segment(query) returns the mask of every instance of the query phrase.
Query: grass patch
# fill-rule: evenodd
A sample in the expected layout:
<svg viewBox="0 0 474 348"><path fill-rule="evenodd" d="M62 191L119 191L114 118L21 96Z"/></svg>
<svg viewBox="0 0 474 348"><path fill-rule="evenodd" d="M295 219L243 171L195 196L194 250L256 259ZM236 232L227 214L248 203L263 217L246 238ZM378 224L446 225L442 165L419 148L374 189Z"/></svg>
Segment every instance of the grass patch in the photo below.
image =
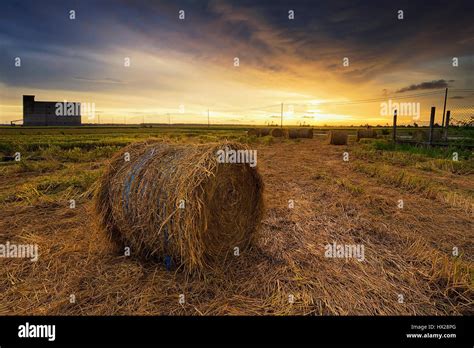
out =
<svg viewBox="0 0 474 348"><path fill-rule="evenodd" d="M88 170L76 174L62 175L53 175L35 180L21 185L17 188L0 193L0 203L24 202L25 201L30 203L37 199L43 198L47 196L56 200L59 198L66 199L74 197L86 193L99 177L102 171L100 170Z"/></svg>
<svg viewBox="0 0 474 348"><path fill-rule="evenodd" d="M449 172L455 174L472 174L474 169L474 162L471 151L456 148L440 148L418 147L405 144L394 144L390 142L377 140L363 143L353 149L354 154L359 158L375 162L382 162L403 167L413 166L413 167L427 171L432 171L436 170ZM453 153L458 152L458 161L453 161Z"/></svg>
<svg viewBox="0 0 474 348"><path fill-rule="evenodd" d="M337 178L339 179L335 179L334 182L339 186L343 188L351 194L355 196L362 195L360 194L364 193L364 189L361 187L357 185L353 184L346 179L342 178L342 179Z"/></svg>
<svg viewBox="0 0 474 348"><path fill-rule="evenodd" d="M418 193L422 192L431 195L435 189L434 183L428 179L408 173L406 170L393 170L393 167L386 165L368 165L359 163L354 166L356 170L375 178L380 179L389 184L396 187L405 189L411 192Z"/></svg>
<svg viewBox="0 0 474 348"><path fill-rule="evenodd" d="M370 143L366 143L364 146L371 147L375 150L384 151L393 151L404 152L421 155L428 157L435 158L446 158L444 159L452 158L454 152L458 152L459 159L463 159L468 160L473 156L471 151L454 146L450 147L438 147L420 146L416 146L409 144L396 144L392 142L383 140L377 140Z"/></svg>
<svg viewBox="0 0 474 348"><path fill-rule="evenodd" d="M108 158L113 155L121 147L117 146L104 146L98 147L88 150L82 149L84 148L75 147L71 149L65 150L57 146L51 146L40 150L40 156L47 159L52 160L56 160L64 162L93 162L101 159Z"/></svg>
<svg viewBox="0 0 474 348"><path fill-rule="evenodd" d="M385 165L371 165L358 163L354 165L356 170L370 176L376 178L379 183L386 184L414 193L418 193L423 195L428 198L435 199L454 207L460 208L471 214L474 212L474 200L471 194L462 192L458 192L451 190L447 187L427 178L416 175L402 169L394 170L393 166Z"/></svg>
<svg viewBox="0 0 474 348"><path fill-rule="evenodd" d="M266 145L270 145L274 143L275 141L274 137L270 135L266 136L264 136L260 138L259 139L261 144Z"/></svg>
<svg viewBox="0 0 474 348"><path fill-rule="evenodd" d="M321 171L316 171L311 177L311 179L316 181L321 180L327 180L331 178L327 172Z"/></svg>
<svg viewBox="0 0 474 348"><path fill-rule="evenodd" d="M455 161L447 159L436 159L425 162L422 162L415 164L415 167L426 171L434 171L438 170L453 173L451 174L466 175L470 175L474 174L474 160Z"/></svg>
<svg viewBox="0 0 474 348"><path fill-rule="evenodd" d="M55 161L33 161L23 160L19 162L12 162L13 164L8 166L4 166L0 167L0 175L7 175L15 173L48 173L63 169L66 167L61 162Z"/></svg>

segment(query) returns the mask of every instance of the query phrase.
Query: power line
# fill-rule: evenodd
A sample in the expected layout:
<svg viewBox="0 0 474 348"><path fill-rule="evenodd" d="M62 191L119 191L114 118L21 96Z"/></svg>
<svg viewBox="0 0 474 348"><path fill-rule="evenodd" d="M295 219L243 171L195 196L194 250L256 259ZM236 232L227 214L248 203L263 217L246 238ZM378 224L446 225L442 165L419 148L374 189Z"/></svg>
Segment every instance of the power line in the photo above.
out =
<svg viewBox="0 0 474 348"><path fill-rule="evenodd" d="M301 103L287 103L287 104L303 106L312 105L316 106L325 105L337 105L335 106L344 105L348 105L368 103L384 101L388 99L407 99L417 97L432 96L437 95L441 93L439 90L435 92L430 92L400 96L390 96L374 98L370 99L358 100L345 101L337 102L324 102L312 104L310 103L303 104Z"/></svg>
<svg viewBox="0 0 474 348"><path fill-rule="evenodd" d="M248 111L254 110L258 110L270 108L280 106L280 104L271 104L273 105L259 106L251 107L247 108L233 109L216 109L219 110L221 112L236 112L245 111L250 110Z"/></svg>

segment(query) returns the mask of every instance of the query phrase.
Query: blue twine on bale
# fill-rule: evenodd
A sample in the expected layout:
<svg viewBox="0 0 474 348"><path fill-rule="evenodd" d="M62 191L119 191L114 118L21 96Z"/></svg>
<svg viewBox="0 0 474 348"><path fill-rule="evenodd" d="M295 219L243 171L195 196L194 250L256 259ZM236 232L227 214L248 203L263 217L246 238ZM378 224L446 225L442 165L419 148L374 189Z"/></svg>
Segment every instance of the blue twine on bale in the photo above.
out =
<svg viewBox="0 0 474 348"><path fill-rule="evenodd" d="M168 272L171 270L172 262L171 256L167 255L165 257L165 267Z"/></svg>
<svg viewBox="0 0 474 348"><path fill-rule="evenodd" d="M150 153L145 156L137 163L133 165L132 169L129 174L126 178L124 182L124 189L122 193L122 199L125 203L123 207L125 213L129 211L129 197L131 190L132 185L136 176L147 162L151 159L155 151L154 147ZM165 252L164 261L165 267L167 271L170 271L173 265L173 261L170 255L166 255L166 251L168 247L168 226L164 226L164 248ZM148 182L146 182L142 189L140 193L143 197L146 193L146 189L148 186ZM167 205L163 204L163 210L164 214L163 217L166 217L166 206Z"/></svg>
<svg viewBox="0 0 474 348"><path fill-rule="evenodd" d="M166 254L167 249L168 245L168 226L166 225L164 229L164 250L165 254L164 259L165 267L168 272L171 270L172 263L172 259L171 256L167 255ZM164 216L166 216L166 206L164 203L163 206Z"/></svg>
<svg viewBox="0 0 474 348"><path fill-rule="evenodd" d="M145 163L153 156L154 152L155 149L152 149L150 153L143 158L136 164L133 167L128 177L126 177L124 184L124 189L122 193L122 200L126 202L125 203L123 207L125 213L129 211L129 197L131 189L132 184L136 176L142 168Z"/></svg>

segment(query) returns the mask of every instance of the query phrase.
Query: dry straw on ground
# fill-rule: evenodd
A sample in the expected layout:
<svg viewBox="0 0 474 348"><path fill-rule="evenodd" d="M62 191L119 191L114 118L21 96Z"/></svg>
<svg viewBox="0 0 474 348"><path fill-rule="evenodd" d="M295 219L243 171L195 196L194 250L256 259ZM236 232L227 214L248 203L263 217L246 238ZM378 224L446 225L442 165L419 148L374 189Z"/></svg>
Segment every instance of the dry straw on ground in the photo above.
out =
<svg viewBox="0 0 474 348"><path fill-rule="evenodd" d="M197 146L189 145L171 145L155 142L153 143L136 143L125 148L114 157L103 176L99 187L96 208L102 225L109 233L111 237L123 246L130 246L132 254L139 255L146 258L156 258L164 260L167 265L171 262L179 268L184 268L187 272L200 271L217 261L221 261L236 248L244 249L253 241L262 215L263 205L262 194L263 182L256 168L252 168L246 163L219 163L217 153L221 149L247 150L246 146L235 143L226 143ZM124 161L126 153L130 155L130 161Z"/></svg>
<svg viewBox="0 0 474 348"><path fill-rule="evenodd" d="M357 131L357 141L364 138L377 138L377 131L371 128L367 128L369 129L361 129Z"/></svg>
<svg viewBox="0 0 474 348"><path fill-rule="evenodd" d="M348 138L348 134L346 132L340 131L332 131L330 132L329 133L329 144L334 145L347 145Z"/></svg>
<svg viewBox="0 0 474 348"><path fill-rule="evenodd" d="M290 139L301 138L313 138L313 129L311 128L294 128L288 130L288 136Z"/></svg>

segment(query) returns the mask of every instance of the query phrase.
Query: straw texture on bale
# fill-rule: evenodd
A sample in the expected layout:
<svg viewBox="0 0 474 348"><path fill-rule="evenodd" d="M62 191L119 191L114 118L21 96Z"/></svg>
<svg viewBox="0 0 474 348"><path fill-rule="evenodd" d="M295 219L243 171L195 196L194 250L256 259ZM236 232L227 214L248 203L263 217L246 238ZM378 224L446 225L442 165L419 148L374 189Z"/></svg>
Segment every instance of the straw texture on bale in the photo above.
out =
<svg viewBox="0 0 474 348"><path fill-rule="evenodd" d="M347 145L348 138L348 134L346 132L340 131L332 131L330 132L329 133L329 143L332 145Z"/></svg>
<svg viewBox="0 0 474 348"><path fill-rule="evenodd" d="M285 135L285 130L281 128L273 128L271 131L271 135L274 137L284 137Z"/></svg>
<svg viewBox="0 0 474 348"><path fill-rule="evenodd" d="M419 142L428 142L429 140L429 135L430 131L428 130L415 130L413 134L413 140L415 140ZM443 140L443 133L442 129L436 128L434 129L433 130L433 136L432 140L435 142L439 142Z"/></svg>
<svg viewBox="0 0 474 348"><path fill-rule="evenodd" d="M311 128L295 128L291 129L288 129L288 137L292 139L299 138L313 138L313 129Z"/></svg>
<svg viewBox="0 0 474 348"><path fill-rule="evenodd" d="M96 208L101 224L112 239L121 245L130 247L132 255L163 260L189 273L201 271L216 261L222 261L237 247L241 249L247 247L255 240L258 227L263 211L263 183L260 175L255 167L250 167L248 163L219 163L217 152L224 149L243 150L249 149L244 145L236 143L228 143L201 145L172 145L156 142L134 143L121 150L112 160L101 180L97 195ZM123 160L127 152L131 156L129 161Z"/></svg>
<svg viewBox="0 0 474 348"><path fill-rule="evenodd" d="M270 128L260 128L259 131L260 132L260 136L267 136L271 134L272 129Z"/></svg>
<svg viewBox="0 0 474 348"><path fill-rule="evenodd" d="M357 141L364 138L377 138L377 134L376 130L370 128L368 129L359 129L357 132Z"/></svg>

